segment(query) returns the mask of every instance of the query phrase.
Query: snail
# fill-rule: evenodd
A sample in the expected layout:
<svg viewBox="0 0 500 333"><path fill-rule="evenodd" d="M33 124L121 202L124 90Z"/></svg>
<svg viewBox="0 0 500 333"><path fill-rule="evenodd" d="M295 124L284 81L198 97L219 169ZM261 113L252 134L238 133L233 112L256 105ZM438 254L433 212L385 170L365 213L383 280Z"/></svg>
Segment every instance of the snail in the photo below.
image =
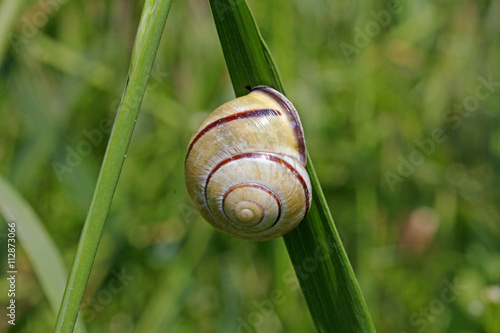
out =
<svg viewBox="0 0 500 333"><path fill-rule="evenodd" d="M235 237L248 240L265 240L275 238L285 234L293 229L301 222L311 206L311 182L305 169L306 161L306 149L302 126L297 112L292 104L284 95L272 88L265 86L256 86L249 94L229 101L210 113L193 135L188 146L185 163L185 177L187 190L193 202L204 218L217 229Z"/></svg>

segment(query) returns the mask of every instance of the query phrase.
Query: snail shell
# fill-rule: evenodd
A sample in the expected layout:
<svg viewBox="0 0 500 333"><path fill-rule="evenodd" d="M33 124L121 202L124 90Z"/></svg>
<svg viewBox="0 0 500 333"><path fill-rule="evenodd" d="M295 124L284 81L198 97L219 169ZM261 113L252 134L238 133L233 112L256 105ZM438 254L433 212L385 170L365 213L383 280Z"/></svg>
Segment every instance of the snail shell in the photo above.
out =
<svg viewBox="0 0 500 333"><path fill-rule="evenodd" d="M233 236L248 240L265 240L280 236L290 231L300 223L309 209L311 202L311 184L305 168L306 162L306 150L303 132L299 117L292 103L282 94L268 86L257 86L247 95L227 102L208 115L191 138L185 161L185 174L188 193L203 217L217 229Z"/></svg>

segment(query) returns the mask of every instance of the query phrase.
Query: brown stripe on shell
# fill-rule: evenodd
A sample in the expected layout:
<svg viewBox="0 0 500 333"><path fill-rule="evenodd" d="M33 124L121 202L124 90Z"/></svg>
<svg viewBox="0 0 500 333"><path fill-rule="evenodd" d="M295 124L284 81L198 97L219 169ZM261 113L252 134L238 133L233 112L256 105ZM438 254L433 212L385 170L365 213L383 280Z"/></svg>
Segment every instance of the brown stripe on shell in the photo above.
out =
<svg viewBox="0 0 500 333"><path fill-rule="evenodd" d="M214 128L224 123L240 119L256 117L271 116L281 116L282 114L278 110L268 109L260 109L254 110L245 111L233 114L219 119L206 125L194 138L189 146L186 156L186 161L195 143L204 135L209 131Z"/></svg>
<svg viewBox="0 0 500 333"><path fill-rule="evenodd" d="M252 91L261 91L267 94L286 109L290 122L296 126L292 127L297 138L300 157L300 162L305 166L307 161L306 150L304 135L302 127L298 113L293 105L283 94L276 90L270 87L262 85L260 85L253 88Z"/></svg>
<svg viewBox="0 0 500 333"><path fill-rule="evenodd" d="M226 198L229 194L235 190L246 187L254 188L259 189L267 193L271 196L273 197L277 204L278 208L278 214L276 220L270 228L276 224L279 220L281 216L281 203L279 199L274 192L273 192L268 188L264 186L258 184L252 183L244 183L242 184L236 185L232 187L225 193L223 197L222 204L224 207L224 203Z"/></svg>
<svg viewBox="0 0 500 333"><path fill-rule="evenodd" d="M226 159L220 162L209 174L205 183L204 190L204 195L207 207L210 209L210 206L208 205L207 190L208 185L210 180L214 173L218 171L221 167L233 161L245 158L261 158L266 159L284 166L292 172L296 177L301 184L303 188L305 196L306 202L306 206L305 213L309 212L309 205L310 207L309 198L310 194L306 183L304 179L300 174L294 167L284 160L274 155L267 153L244 153Z"/></svg>

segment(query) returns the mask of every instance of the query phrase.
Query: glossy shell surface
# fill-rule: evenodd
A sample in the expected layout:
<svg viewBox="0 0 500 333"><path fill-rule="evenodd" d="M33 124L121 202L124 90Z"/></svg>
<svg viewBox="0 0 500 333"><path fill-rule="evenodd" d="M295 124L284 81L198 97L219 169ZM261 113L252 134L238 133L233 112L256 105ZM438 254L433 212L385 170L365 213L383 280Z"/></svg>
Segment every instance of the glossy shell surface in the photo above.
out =
<svg viewBox="0 0 500 333"><path fill-rule="evenodd" d="M294 228L301 222L308 210L311 202L310 180L304 168L306 161L304 135L298 114L290 101L285 96L273 89L265 86L259 86L247 95L225 103L207 116L191 139L186 157L185 170L187 190L196 207L207 221L219 230L236 237L249 240L264 240L281 236Z"/></svg>

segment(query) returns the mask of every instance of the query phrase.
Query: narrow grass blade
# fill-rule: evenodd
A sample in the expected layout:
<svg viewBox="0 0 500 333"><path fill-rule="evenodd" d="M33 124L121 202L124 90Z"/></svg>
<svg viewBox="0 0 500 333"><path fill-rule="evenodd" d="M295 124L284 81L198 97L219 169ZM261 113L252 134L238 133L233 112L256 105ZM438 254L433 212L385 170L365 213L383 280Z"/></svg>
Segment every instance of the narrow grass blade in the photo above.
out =
<svg viewBox="0 0 500 333"><path fill-rule="evenodd" d="M22 246L30 262L32 267L54 313L57 313L58 308L63 295L67 274L64 266L62 257L56 246L39 218L32 208L12 186L2 177L0 177L0 212L4 217L7 223L15 222L16 226L16 247ZM78 323L79 332L86 332L83 323Z"/></svg>
<svg viewBox="0 0 500 333"><path fill-rule="evenodd" d="M135 45L128 77L121 103L108 144L89 211L83 228L75 257L59 312L54 332L72 332L99 244L104 225L120 174L150 74L171 4L171 0L146 0L143 10L136 38Z"/></svg>
<svg viewBox="0 0 500 333"><path fill-rule="evenodd" d="M308 158L307 170L311 178L313 195L311 209L304 221L292 232L284 236L284 240L315 324L319 332L375 332L374 328L359 287L333 222L310 158ZM248 93L247 87L252 87L259 84L265 84L284 92L280 77L267 47L261 36L245 0L209 0L224 54L236 95L240 96Z"/></svg>
<svg viewBox="0 0 500 333"><path fill-rule="evenodd" d="M244 0L210 0L210 3L228 69L236 95L240 96L248 94L248 87L252 87L261 84L273 87L283 92L284 88L281 82L280 77L271 55L259 32L249 8Z"/></svg>

